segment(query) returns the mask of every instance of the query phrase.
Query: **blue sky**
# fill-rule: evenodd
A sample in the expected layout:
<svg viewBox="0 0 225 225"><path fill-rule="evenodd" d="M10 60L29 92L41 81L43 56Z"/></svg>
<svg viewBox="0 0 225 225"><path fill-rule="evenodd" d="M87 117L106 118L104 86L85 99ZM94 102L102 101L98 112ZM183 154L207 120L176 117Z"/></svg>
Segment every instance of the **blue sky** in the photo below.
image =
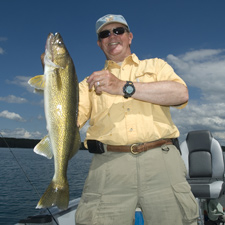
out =
<svg viewBox="0 0 225 225"><path fill-rule="evenodd" d="M6 137L29 138L41 138L47 134L43 103L43 97L33 93L27 82L30 77L43 73L40 56L44 49L47 36L50 32L60 32L74 62L79 82L92 73L103 68L105 57L96 44L95 23L98 18L109 13L122 14L126 19L134 36L131 49L141 59L158 57L166 60L184 80L189 88L190 101L187 107L182 110L172 109L172 116L181 133L180 141L184 139L188 131L202 129L210 130L223 146L225 143L225 52L225 16L224 12L225 0L183 0L171 1L165 0L123 1L119 0L111 1L102 1L48 0L31 1L27 0L1 0L0 27L0 132ZM80 132L83 139L88 123Z"/></svg>

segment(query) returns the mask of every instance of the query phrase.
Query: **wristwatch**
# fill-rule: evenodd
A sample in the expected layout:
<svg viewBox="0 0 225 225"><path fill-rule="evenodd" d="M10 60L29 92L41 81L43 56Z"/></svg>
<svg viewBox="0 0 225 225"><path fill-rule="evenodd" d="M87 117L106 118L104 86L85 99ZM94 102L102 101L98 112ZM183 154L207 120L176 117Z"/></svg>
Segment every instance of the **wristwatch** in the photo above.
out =
<svg viewBox="0 0 225 225"><path fill-rule="evenodd" d="M133 84L133 82L129 81L127 81L123 88L124 98L127 98L132 96L135 92L135 88Z"/></svg>

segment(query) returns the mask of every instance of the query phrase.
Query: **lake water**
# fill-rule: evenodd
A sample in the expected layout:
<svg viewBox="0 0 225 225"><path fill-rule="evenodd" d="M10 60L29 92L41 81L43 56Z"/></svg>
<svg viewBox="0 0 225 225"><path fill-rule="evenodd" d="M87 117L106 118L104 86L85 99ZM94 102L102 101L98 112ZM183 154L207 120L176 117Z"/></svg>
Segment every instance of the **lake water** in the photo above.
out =
<svg viewBox="0 0 225 225"><path fill-rule="evenodd" d="M33 184L40 195L42 195L53 177L54 169L54 161L41 156L34 153L32 149L10 149L19 161L17 162L8 148L0 148L0 220L0 225L13 225L20 220L39 213L39 210L35 208L40 198L32 186ZM92 156L88 151L80 151L69 161L68 174L68 179L70 186L70 199L79 198L81 195L84 183L87 176ZM221 204L225 207L225 196L223 195L219 200ZM18 164L19 162L32 184L29 182Z"/></svg>
<svg viewBox="0 0 225 225"><path fill-rule="evenodd" d="M19 161L17 162L8 148L0 148L0 223L1 225L5 225L9 224L12 225L16 223L20 220L39 213L39 210L35 208L39 200L39 195L41 196L44 192L53 177L54 169L54 160L49 160L42 156L35 154L32 149L10 149ZM88 151L80 151L69 161L68 174L68 179L70 187L70 200L81 196L84 183L87 176L92 156ZM19 162L32 184L28 181L22 170L18 164ZM39 194L36 193L36 188ZM35 188L31 186L35 186Z"/></svg>

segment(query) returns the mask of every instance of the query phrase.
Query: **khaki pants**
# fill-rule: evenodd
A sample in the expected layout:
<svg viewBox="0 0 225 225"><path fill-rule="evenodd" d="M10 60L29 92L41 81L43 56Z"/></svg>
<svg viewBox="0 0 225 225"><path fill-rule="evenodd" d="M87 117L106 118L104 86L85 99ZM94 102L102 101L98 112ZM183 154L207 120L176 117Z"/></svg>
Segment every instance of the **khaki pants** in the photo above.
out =
<svg viewBox="0 0 225 225"><path fill-rule="evenodd" d="M133 225L135 212L136 207L140 207L143 213L144 221L144 225L197 225L198 206L186 180L186 169L179 152L174 145L169 145L163 148L156 148L134 156L130 153L115 153L109 152L99 155L94 155L88 176L85 183L81 200L76 213L76 225Z"/></svg>

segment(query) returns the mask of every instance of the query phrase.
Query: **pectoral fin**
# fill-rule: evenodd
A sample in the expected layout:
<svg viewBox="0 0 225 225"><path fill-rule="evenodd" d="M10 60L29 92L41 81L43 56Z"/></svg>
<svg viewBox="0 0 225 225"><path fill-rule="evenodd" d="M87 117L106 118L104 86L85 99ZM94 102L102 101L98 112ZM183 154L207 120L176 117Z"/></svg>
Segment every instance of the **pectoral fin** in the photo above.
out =
<svg viewBox="0 0 225 225"><path fill-rule="evenodd" d="M44 75L38 75L32 78L28 81L29 85L33 87L38 90L44 90L45 84L45 80Z"/></svg>
<svg viewBox="0 0 225 225"><path fill-rule="evenodd" d="M49 159L51 159L53 157L53 153L52 151L50 139L48 135L47 135L35 146L34 151L34 152L40 155L47 157Z"/></svg>

